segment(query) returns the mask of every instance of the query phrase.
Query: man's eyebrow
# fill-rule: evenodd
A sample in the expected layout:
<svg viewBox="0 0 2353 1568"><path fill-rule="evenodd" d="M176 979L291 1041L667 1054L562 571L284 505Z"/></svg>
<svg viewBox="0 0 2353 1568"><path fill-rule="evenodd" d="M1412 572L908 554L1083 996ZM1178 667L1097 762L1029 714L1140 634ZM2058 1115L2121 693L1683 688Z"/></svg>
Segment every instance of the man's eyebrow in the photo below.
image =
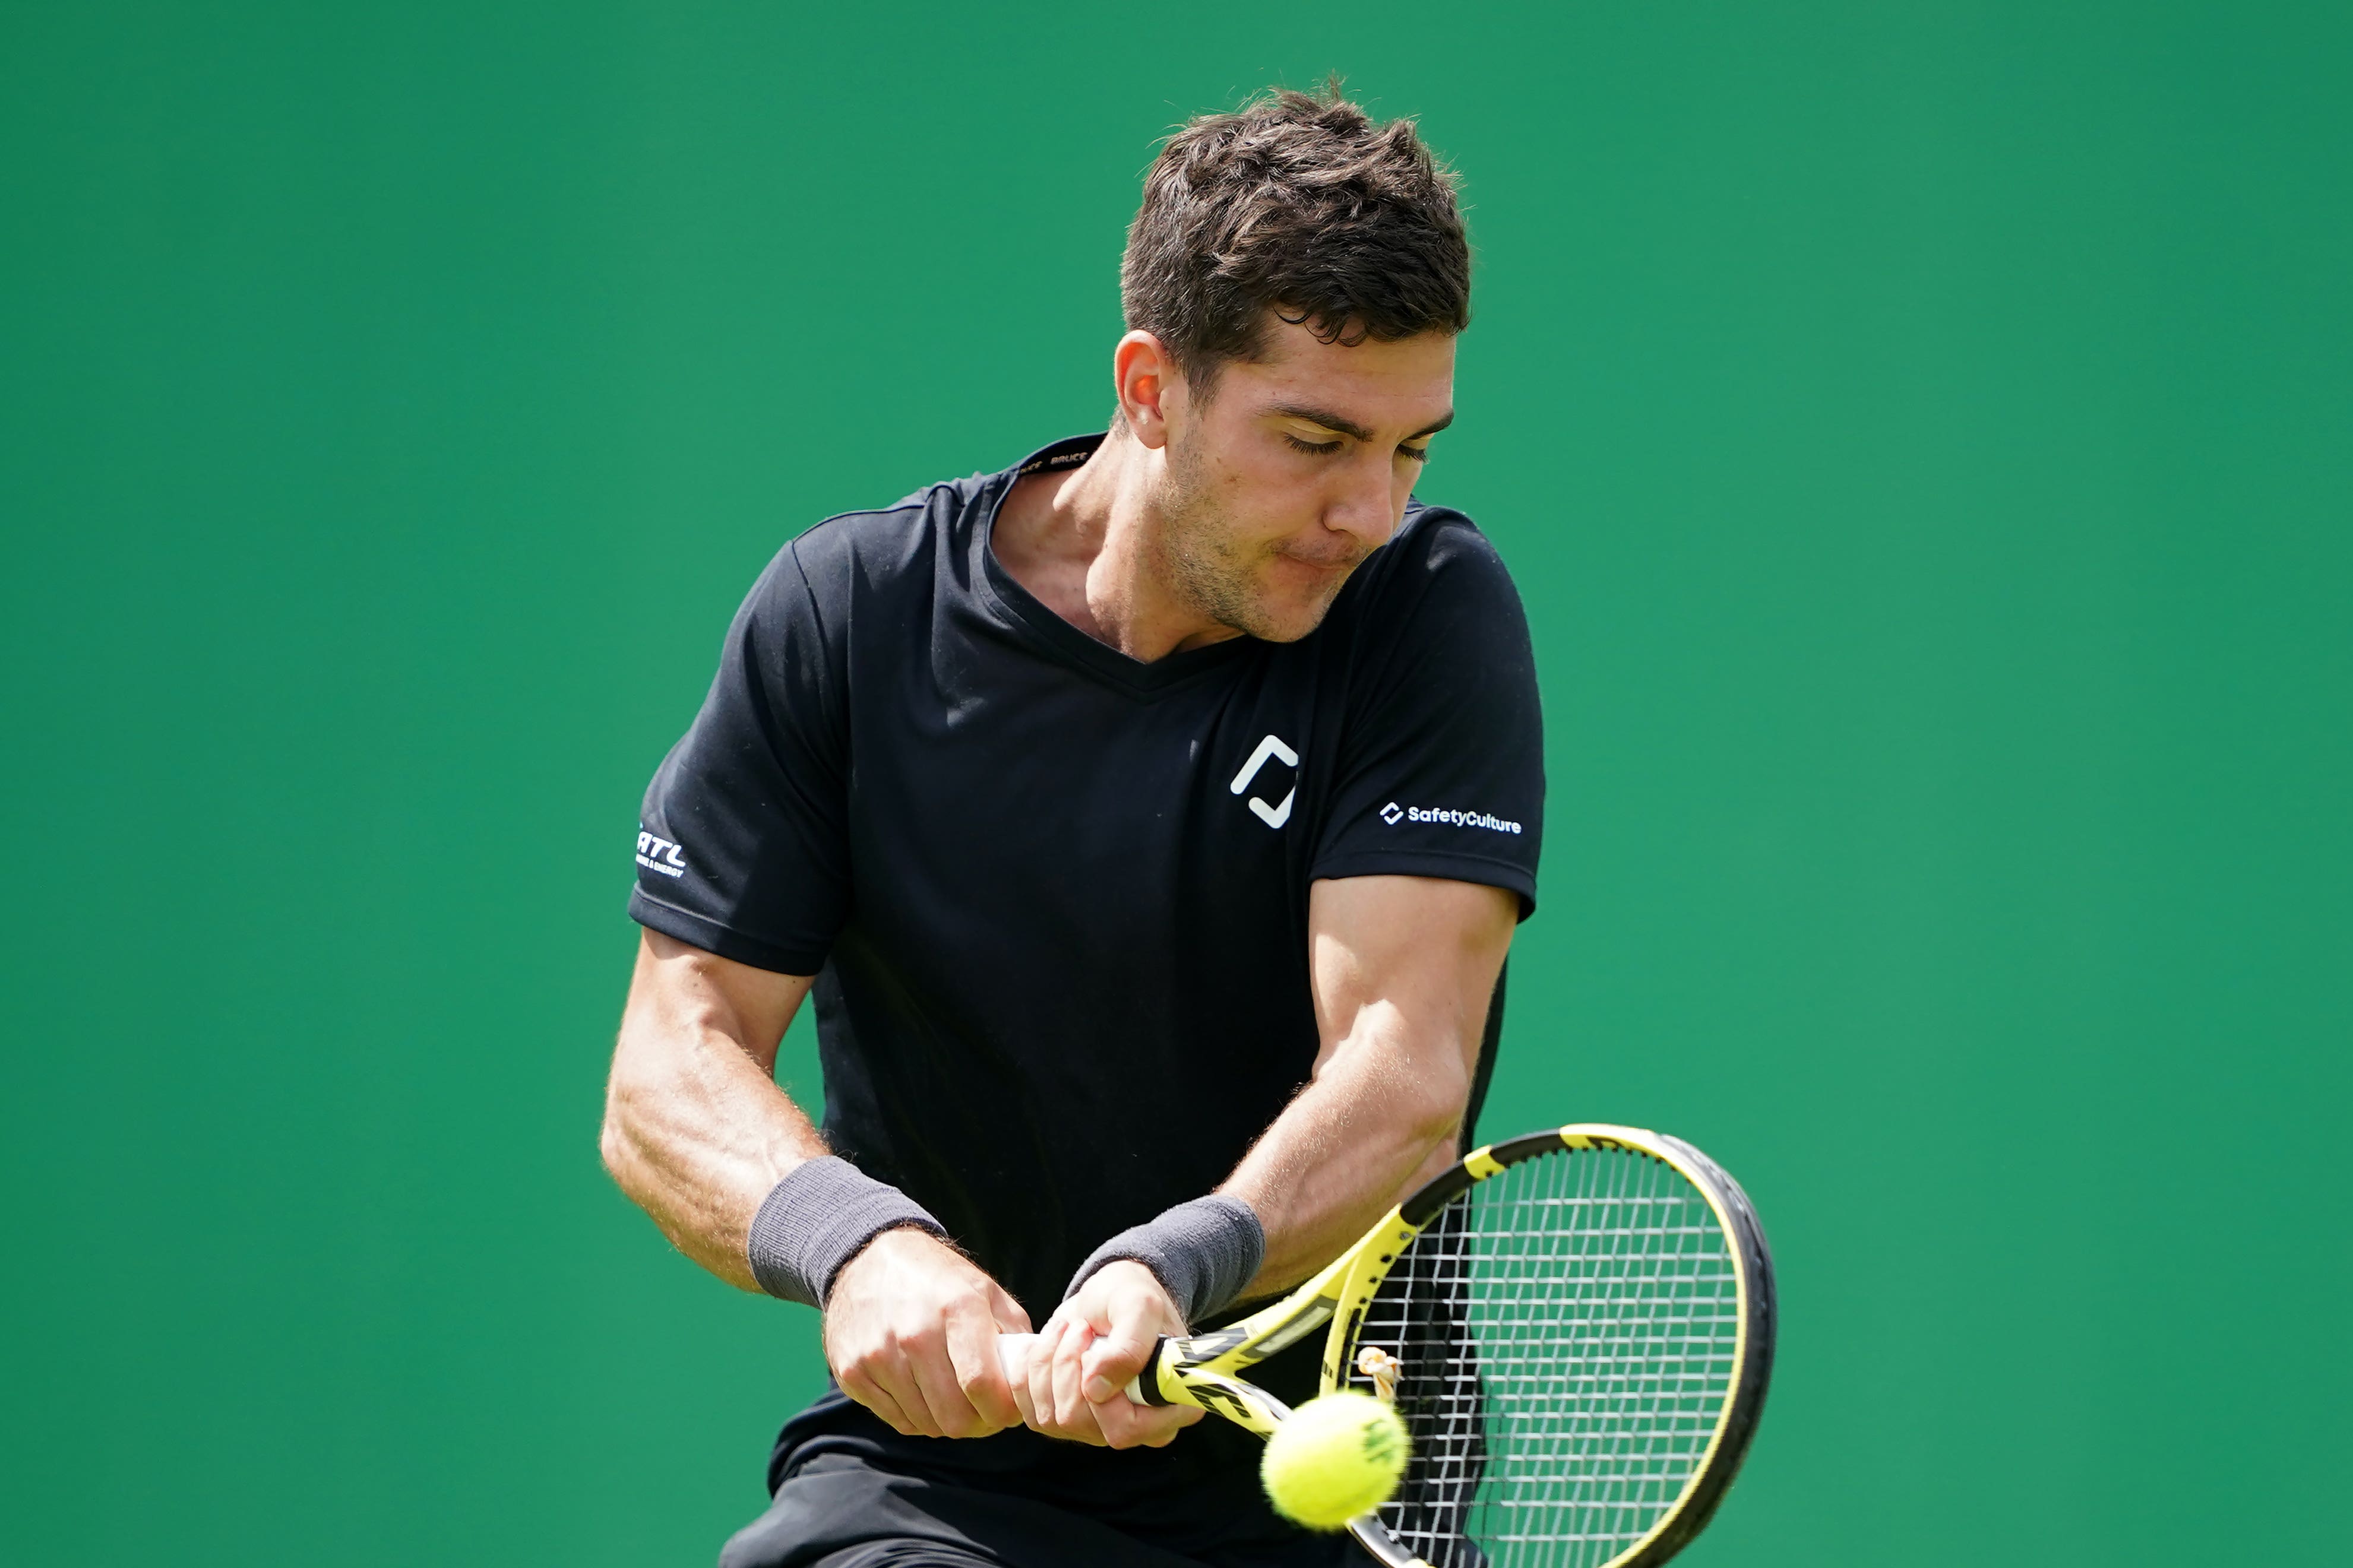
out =
<svg viewBox="0 0 2353 1568"><path fill-rule="evenodd" d="M1373 432L1360 425L1331 412L1303 405L1279 404L1269 411L1274 414L1315 424L1361 441L1370 441ZM1456 415L1451 409L1444 416L1405 438L1415 439L1435 435L1451 424Z"/></svg>

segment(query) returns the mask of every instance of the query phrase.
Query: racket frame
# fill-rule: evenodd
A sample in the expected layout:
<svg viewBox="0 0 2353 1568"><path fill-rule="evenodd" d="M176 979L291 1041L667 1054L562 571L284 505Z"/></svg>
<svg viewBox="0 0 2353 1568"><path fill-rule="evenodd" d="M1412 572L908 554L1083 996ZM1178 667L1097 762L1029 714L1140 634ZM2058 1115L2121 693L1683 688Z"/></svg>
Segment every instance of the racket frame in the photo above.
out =
<svg viewBox="0 0 2353 1568"><path fill-rule="evenodd" d="M1340 1258L1281 1299L1229 1325L1204 1334L1163 1340L1128 1393L1144 1404L1196 1405L1265 1436L1291 1414L1288 1405L1246 1379L1248 1369L1325 1328L1319 1394L1344 1388L1353 1370L1351 1352L1366 1308L1408 1246L1457 1197L1516 1163L1563 1150L1615 1150L1667 1163L1704 1196L1725 1237L1734 1268L1736 1316L1733 1385L1683 1492L1642 1537L1603 1568L1649 1568L1664 1562L1704 1528L1736 1474L1761 1411L1772 1359L1776 1310L1769 1250L1745 1193L1714 1162L1683 1141L1649 1131L1600 1123L1575 1123L1475 1149L1402 1201ZM1352 1521L1347 1529L1376 1559L1394 1568L1430 1568L1384 1528L1375 1513Z"/></svg>

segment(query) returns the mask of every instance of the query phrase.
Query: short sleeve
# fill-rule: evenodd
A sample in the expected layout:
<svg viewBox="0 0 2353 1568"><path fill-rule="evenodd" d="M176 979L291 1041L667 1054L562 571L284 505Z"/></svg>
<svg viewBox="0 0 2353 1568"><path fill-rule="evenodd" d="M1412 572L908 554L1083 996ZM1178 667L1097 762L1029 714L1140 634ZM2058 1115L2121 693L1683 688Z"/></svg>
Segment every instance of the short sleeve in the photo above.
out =
<svg viewBox="0 0 2353 1568"><path fill-rule="evenodd" d="M661 764L644 796L637 844L637 883L628 911L640 924L723 957L779 973L812 975L820 968L849 906L849 868L845 827L847 767L840 653L793 548L787 547L765 572L732 623L716 678L694 722Z"/></svg>
<svg viewBox="0 0 2353 1568"><path fill-rule="evenodd" d="M1368 598L1351 646L1350 692L1327 810L1309 865L1312 879L1393 874L1451 879L1505 888L1520 896L1522 919L1534 910L1545 792L1541 713L1527 623L1516 591L1490 542L1458 513L1424 512L1415 531L1392 542L1406 549L1388 563L1379 592Z"/></svg>

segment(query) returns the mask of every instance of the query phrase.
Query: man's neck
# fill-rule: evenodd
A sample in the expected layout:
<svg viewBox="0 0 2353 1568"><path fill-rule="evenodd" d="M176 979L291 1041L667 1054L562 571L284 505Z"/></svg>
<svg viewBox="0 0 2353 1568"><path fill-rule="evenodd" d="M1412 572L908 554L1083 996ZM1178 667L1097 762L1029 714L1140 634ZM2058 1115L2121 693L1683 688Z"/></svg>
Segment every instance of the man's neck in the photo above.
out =
<svg viewBox="0 0 2353 1568"><path fill-rule="evenodd" d="M1038 473L1018 479L997 513L989 544L998 562L1032 595L1088 636L1143 663L1240 635L1206 618L1173 595L1161 566L1157 503L1166 451L1145 447L1123 427L1113 430L1082 466L1059 473Z"/></svg>

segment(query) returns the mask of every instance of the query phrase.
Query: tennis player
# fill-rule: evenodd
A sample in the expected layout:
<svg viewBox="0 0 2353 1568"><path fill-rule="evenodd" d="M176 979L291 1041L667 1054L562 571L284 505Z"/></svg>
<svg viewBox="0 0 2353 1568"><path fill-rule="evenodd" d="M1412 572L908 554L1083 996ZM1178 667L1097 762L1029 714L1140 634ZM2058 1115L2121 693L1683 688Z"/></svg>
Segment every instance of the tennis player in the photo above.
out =
<svg viewBox="0 0 2353 1568"><path fill-rule="evenodd" d="M644 798L631 913L645 930L612 1071L603 1153L617 1182L689 1256L728 1282L819 1308L834 1390L785 1424L768 1467L773 1505L725 1546L726 1568L1138 1568L1341 1563L1357 1549L1279 1521L1259 1492L1255 1437L1191 1409L1137 1407L1123 1393L1156 1337L1214 1325L1335 1258L1421 1176L1454 1157L1493 1062L1508 940L1534 904L1544 790L1538 701L1524 612L1497 553L1466 516L1413 496L1452 407L1456 339L1469 321L1470 255L1452 184L1408 122L1377 123L1333 88L1193 121L1157 156L1126 244L1110 432L1053 441L1010 467L821 522L783 548L733 619L707 700ZM779 1037L812 993L825 1079L821 1131L772 1079ZM1314 1390L1313 1346L1270 1362L1262 1381L1293 1400ZM947 407L987 384L977 366L908 392ZM999 1371L997 1333L1042 1331L1022 1378Z"/></svg>

